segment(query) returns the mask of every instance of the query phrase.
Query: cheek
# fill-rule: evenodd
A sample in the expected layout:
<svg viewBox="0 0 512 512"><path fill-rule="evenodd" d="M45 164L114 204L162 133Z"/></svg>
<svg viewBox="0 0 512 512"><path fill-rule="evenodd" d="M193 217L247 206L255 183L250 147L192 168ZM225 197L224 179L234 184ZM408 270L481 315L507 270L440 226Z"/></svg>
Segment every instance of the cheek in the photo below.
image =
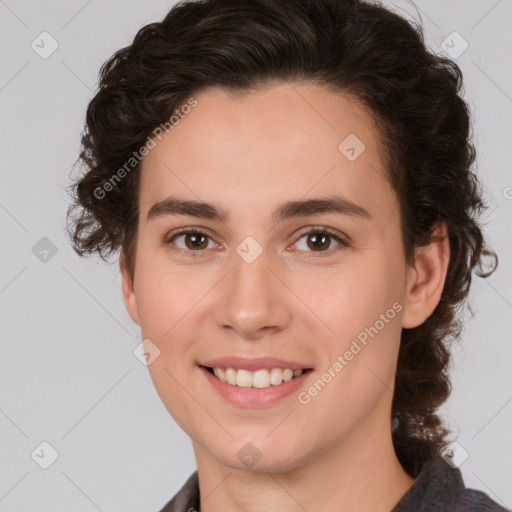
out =
<svg viewBox="0 0 512 512"><path fill-rule="evenodd" d="M190 268L182 267L171 268L162 254L141 251L136 274L136 281L135 285L138 310L143 334L148 337L152 336L161 340L171 335L175 329L180 327L179 321L187 315L207 292L211 286L207 273Z"/></svg>
<svg viewBox="0 0 512 512"><path fill-rule="evenodd" d="M159 348L159 356L147 367L155 388L168 412L185 431L190 432L194 424L191 418L200 416L202 411L184 389L189 380L193 362L191 351L195 337L192 321L201 309L197 307L198 301L207 291L209 287L203 278L188 271L171 272L166 266L166 262L142 253L139 261L137 289L137 300L141 324L142 337L150 340Z"/></svg>
<svg viewBox="0 0 512 512"><path fill-rule="evenodd" d="M375 254L366 254L364 258L356 256L352 261L346 264L314 271L298 274L292 287L299 297L304 297L309 310L324 324L325 332L342 344L349 340L366 327L374 324L400 297L401 285L399 267L396 263L388 262L384 256L375 250Z"/></svg>
<svg viewBox="0 0 512 512"><path fill-rule="evenodd" d="M387 394L393 385L401 328L401 267L399 258L389 258L381 251L373 250L366 253L345 266L327 270L323 274L316 272L315 279L303 278L297 280L298 294L307 297L308 306L329 330L322 328L326 334L321 337L321 345L324 352L323 366L320 370L320 374L339 361L341 370L330 369L336 375L320 399L326 408L331 403L337 403L341 408L330 412L337 420L344 421L343 416L347 410L356 414L368 414L382 395Z"/></svg>
<svg viewBox="0 0 512 512"><path fill-rule="evenodd" d="M191 400L190 395L184 390L187 380L185 376L180 373L179 368L180 365L172 365L172 359L177 355L174 350L165 352L148 367L149 373L155 389L168 412L182 429L194 438L197 426L195 421L199 418L206 423L209 419L205 416L205 410L201 408L195 400Z"/></svg>
<svg viewBox="0 0 512 512"><path fill-rule="evenodd" d="M351 272L330 281L330 293L322 297L316 294L308 295L315 305L317 314L333 332L322 337L320 344L325 351L318 377L323 380L322 374L328 382L312 401L310 410L320 411L330 418L329 423L336 426L333 431L347 431L371 414L382 403L391 398L401 331L400 318L402 307L396 293L397 288L383 270L374 268L370 272ZM317 418L312 418L310 422L315 423Z"/></svg>

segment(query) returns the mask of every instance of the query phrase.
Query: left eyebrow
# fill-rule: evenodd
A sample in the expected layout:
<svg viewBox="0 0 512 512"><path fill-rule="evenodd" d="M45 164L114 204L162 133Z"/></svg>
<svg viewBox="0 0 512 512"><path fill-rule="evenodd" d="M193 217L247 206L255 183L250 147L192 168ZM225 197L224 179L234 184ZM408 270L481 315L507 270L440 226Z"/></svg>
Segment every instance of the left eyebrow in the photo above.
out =
<svg viewBox="0 0 512 512"><path fill-rule="evenodd" d="M282 205L273 213L272 218L275 223L294 217L301 217L310 216L323 213L327 213L357 217L369 220L371 219L371 215L366 209L343 196L331 196L323 198L315 198L307 200L290 201Z"/></svg>
<svg viewBox="0 0 512 512"><path fill-rule="evenodd" d="M368 220L372 218L369 212L361 206L342 196L330 196L330 197L301 200L289 201L279 206L272 214L272 219L275 224L291 218L310 216L323 213L332 213L360 218ZM147 214L147 220L168 215L186 215L201 218L205 218L227 222L229 218L229 211L212 204L194 200L184 200L171 196L152 205Z"/></svg>

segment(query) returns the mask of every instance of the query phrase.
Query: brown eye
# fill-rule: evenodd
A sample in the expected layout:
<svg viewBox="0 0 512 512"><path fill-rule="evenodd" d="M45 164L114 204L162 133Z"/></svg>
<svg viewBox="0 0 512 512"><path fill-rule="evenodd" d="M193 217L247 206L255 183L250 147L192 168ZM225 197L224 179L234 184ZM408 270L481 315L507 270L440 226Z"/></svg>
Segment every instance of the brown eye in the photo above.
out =
<svg viewBox="0 0 512 512"><path fill-rule="evenodd" d="M199 233L193 234L188 233L184 235L185 245L190 249L205 249L208 244L206 236Z"/></svg>
<svg viewBox="0 0 512 512"><path fill-rule="evenodd" d="M339 236L324 230L312 230L301 235L298 241L294 245L296 249L308 252L328 252L329 249L339 246L349 246L349 244ZM305 244L301 242L305 238ZM335 241L335 245L333 247L333 241Z"/></svg>
<svg viewBox="0 0 512 512"><path fill-rule="evenodd" d="M213 247L208 245L211 241L214 247L215 245L209 236L199 231L182 231L176 234L166 241L166 243L173 243L181 250L190 252L194 251L196 252Z"/></svg>
<svg viewBox="0 0 512 512"><path fill-rule="evenodd" d="M315 233L307 235L307 241L308 247L316 251L317 249L321 250L324 249L328 249L330 245L330 235L321 233Z"/></svg>

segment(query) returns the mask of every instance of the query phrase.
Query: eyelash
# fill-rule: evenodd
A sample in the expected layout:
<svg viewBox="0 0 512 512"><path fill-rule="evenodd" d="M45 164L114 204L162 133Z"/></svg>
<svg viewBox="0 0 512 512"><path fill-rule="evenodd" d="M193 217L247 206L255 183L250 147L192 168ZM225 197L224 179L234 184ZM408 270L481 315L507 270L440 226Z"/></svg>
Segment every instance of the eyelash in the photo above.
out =
<svg viewBox="0 0 512 512"><path fill-rule="evenodd" d="M341 245L334 248L323 251L305 251L312 253L310 257L314 257L321 256L326 253L331 254L331 252L337 248L350 247L350 244L344 239L325 226L312 228L308 231L299 234L295 244L306 235L322 235L320 234L328 235ZM164 240L164 245L169 245L177 238L182 235L191 234L203 235L212 240L211 237L197 228L185 228L173 233L167 235ZM197 253L205 252L205 249L201 249L196 251L192 250L187 250L179 248L172 248L172 250L189 255L192 254L194 258Z"/></svg>

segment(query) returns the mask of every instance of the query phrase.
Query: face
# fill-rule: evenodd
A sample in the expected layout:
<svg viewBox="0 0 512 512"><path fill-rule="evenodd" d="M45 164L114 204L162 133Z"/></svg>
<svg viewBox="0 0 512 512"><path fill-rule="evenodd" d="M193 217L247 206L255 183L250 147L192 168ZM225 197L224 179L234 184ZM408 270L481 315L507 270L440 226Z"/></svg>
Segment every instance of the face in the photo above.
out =
<svg viewBox="0 0 512 512"><path fill-rule="evenodd" d="M368 113L353 98L315 86L280 84L236 99L221 90L208 89L195 97L197 105L145 156L141 172L139 221L134 279L123 269L124 300L133 319L139 324L148 350L159 355L148 367L156 389L170 414L192 439L195 449L232 468L248 468L246 455L260 458L254 470L289 470L347 443L389 428L393 384L401 329L406 322L408 273L402 247L398 201L385 177L384 162L377 131ZM188 208L179 201L207 203L211 208ZM219 367L216 377L204 367ZM217 219L213 209L226 215ZM238 386L222 381L233 378Z"/></svg>

